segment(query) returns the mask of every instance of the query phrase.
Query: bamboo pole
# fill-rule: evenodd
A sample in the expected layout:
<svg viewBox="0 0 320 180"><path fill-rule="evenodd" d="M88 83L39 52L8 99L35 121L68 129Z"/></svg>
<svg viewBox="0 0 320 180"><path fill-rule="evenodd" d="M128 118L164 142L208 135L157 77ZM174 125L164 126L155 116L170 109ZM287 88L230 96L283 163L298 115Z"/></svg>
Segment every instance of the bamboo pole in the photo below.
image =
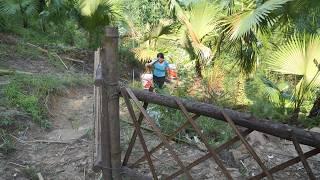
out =
<svg viewBox="0 0 320 180"><path fill-rule="evenodd" d="M106 106L107 110L106 109L107 114L103 113L104 118L106 118L109 124L109 131L102 128L103 134L109 133L110 139L111 149L110 147L111 158L112 176L114 180L120 180L121 178L120 172L121 168L121 161L120 138L120 132L119 109L119 87L118 83L119 79L118 64L118 39L119 37L118 32L118 28L112 27L105 27L105 38L103 41L101 57L101 71L103 78L103 94L104 98L102 99Z"/></svg>

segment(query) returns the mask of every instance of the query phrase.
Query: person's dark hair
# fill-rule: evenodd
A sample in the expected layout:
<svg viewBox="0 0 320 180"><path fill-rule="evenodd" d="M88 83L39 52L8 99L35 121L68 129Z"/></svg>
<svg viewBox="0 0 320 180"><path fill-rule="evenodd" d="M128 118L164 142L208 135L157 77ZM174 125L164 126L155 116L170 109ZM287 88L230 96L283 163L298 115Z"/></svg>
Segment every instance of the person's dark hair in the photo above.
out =
<svg viewBox="0 0 320 180"><path fill-rule="evenodd" d="M163 58L164 60L164 54L162 53L158 53L157 56L157 58Z"/></svg>

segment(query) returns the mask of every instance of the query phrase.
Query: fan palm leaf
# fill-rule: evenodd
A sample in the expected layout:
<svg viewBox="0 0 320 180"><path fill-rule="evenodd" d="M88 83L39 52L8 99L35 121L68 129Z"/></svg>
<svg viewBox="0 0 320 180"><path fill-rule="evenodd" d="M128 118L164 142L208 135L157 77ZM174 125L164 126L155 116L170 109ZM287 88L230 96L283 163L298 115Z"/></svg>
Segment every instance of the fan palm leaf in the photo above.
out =
<svg viewBox="0 0 320 180"><path fill-rule="evenodd" d="M122 8L120 1L114 0L79 0L79 2L76 8L77 10L75 14L76 15L76 19L79 21L79 25L89 33L89 43L92 48L96 48L97 45L100 44L101 37L100 37L102 33L105 26L110 25L118 20L121 20L121 16L120 16Z"/></svg>
<svg viewBox="0 0 320 180"><path fill-rule="evenodd" d="M302 81L305 81L305 84L311 84L311 86L320 86L320 79L318 75L319 69L318 62L320 62L320 36L313 35L308 39L305 35L302 39L295 35L287 44L279 48L279 50L275 52L267 62L271 70L279 72L284 74L288 74L301 75L302 78L299 84L302 84Z"/></svg>
<svg viewBox="0 0 320 180"><path fill-rule="evenodd" d="M182 10L182 9L177 2L176 5L177 16L183 25L184 24L193 46L199 56L203 59L210 59L212 55L211 49L204 45L204 38L212 34L217 30L218 26L216 19L220 17L220 9L216 5L206 1L198 1L200 2L195 2L191 4L190 11L186 11Z"/></svg>
<svg viewBox="0 0 320 180"><path fill-rule="evenodd" d="M104 26L108 25L113 21L114 21L118 18L120 18L120 14L121 8L119 5L118 1L112 0L80 0L80 5L81 15L83 16L83 20L87 27L87 28L91 28L93 29L97 27L98 26Z"/></svg>
<svg viewBox="0 0 320 180"><path fill-rule="evenodd" d="M206 36L214 32L218 27L217 19L219 18L220 10L217 6L206 1L202 1L204 2L196 3L191 6L190 15L190 20L189 18L190 24L191 26L189 30L194 32L197 37L200 41Z"/></svg>
<svg viewBox="0 0 320 180"><path fill-rule="evenodd" d="M292 0L269 0L257 7L244 10L231 16L226 18L226 20L222 23L227 27L226 30L229 35L231 40L235 40L240 38L247 34L251 31L255 31L260 25L266 23L266 22L269 24L273 24L275 19L274 19L269 16L273 11L282 7L283 7L283 5Z"/></svg>
<svg viewBox="0 0 320 180"><path fill-rule="evenodd" d="M153 59L155 58L153 57L156 57L157 52L155 50L145 47L137 47L139 48L134 48L131 50L134 54L136 59L138 59L140 62L145 63Z"/></svg>

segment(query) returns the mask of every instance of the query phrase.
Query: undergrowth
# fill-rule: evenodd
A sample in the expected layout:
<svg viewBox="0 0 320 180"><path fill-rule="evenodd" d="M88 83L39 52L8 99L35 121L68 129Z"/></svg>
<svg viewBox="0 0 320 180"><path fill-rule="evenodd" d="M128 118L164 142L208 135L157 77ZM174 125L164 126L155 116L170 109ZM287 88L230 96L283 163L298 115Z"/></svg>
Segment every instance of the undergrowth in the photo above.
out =
<svg viewBox="0 0 320 180"><path fill-rule="evenodd" d="M88 85L91 81L91 77L87 75L68 74L54 75L16 75L12 77L10 83L6 86L4 90L4 94L7 99L8 103L12 106L16 107L23 110L31 116L34 122L45 128L49 128L50 124L47 119L47 114L46 103L48 96L59 93L63 93L64 89L75 86L82 85Z"/></svg>
<svg viewBox="0 0 320 180"><path fill-rule="evenodd" d="M187 120L180 110L165 107L157 105L151 105L148 109L148 113L155 119L162 132L166 134L170 134L174 132L178 128L186 122ZM209 138L209 144L215 147L225 142L231 138L234 134L231 128L225 122L217 120L207 117L202 116L195 120L198 125L205 136ZM191 143L199 143L199 136L191 125L187 125L189 126L175 136L181 139L186 139L189 141L194 141Z"/></svg>
<svg viewBox="0 0 320 180"><path fill-rule="evenodd" d="M0 152L4 154L9 154L15 151L16 150L14 142L12 138L4 129L0 128ZM1 118L0 121L2 121Z"/></svg>

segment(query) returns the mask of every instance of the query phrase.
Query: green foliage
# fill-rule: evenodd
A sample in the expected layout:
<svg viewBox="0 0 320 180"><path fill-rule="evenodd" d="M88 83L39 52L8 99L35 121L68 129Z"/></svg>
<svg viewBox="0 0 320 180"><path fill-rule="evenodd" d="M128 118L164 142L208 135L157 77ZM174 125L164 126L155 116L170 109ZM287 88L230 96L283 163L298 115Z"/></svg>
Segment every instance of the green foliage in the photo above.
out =
<svg viewBox="0 0 320 180"><path fill-rule="evenodd" d="M0 13L5 15L8 16L14 16L12 15L19 16L23 21L23 27L28 27L29 23L29 19L30 17L35 15L36 14L39 7L39 0L1 0L0 3Z"/></svg>
<svg viewBox="0 0 320 180"><path fill-rule="evenodd" d="M292 110L291 106L292 100L291 102L292 95L290 91L289 93L289 88L279 88L282 83L287 84L283 82L275 83L268 79L257 74L254 78L250 79L246 82L245 89L247 97L251 100L252 103L249 109L256 115L260 117L276 120L279 120L283 122L287 122L288 115Z"/></svg>
<svg viewBox="0 0 320 180"><path fill-rule="evenodd" d="M184 11L177 3L175 4L177 13L176 14L180 21L184 26L182 29L181 38L182 42L181 43L182 47L189 53L191 59L196 61L195 67L196 66L197 75L201 78L201 71L202 67L212 59L212 50L207 46L217 34L218 28L219 27L216 18L219 19L221 15L221 11L216 4L205 1L200 1L195 3L191 3L190 10Z"/></svg>
<svg viewBox="0 0 320 180"><path fill-rule="evenodd" d="M303 127L308 128L319 127L320 125L320 119L319 117L311 118L310 118L306 116L300 116L299 121L303 126Z"/></svg>
<svg viewBox="0 0 320 180"><path fill-rule="evenodd" d="M148 108L148 113L156 120L158 125L162 131L167 134L171 134L173 132L179 127L184 124L187 120L180 110L173 109L164 107L162 106L154 105ZM201 117L196 120L203 133L210 139L209 143L214 146L218 146L231 138L233 134L232 129L224 122L205 117ZM185 130L176 135L181 139L188 138L194 138L194 136L199 138L197 134L190 124Z"/></svg>
<svg viewBox="0 0 320 180"><path fill-rule="evenodd" d="M5 95L8 99L9 103L13 106L20 108L31 115L32 119L42 127L46 128L50 126L49 122L46 119L46 115L47 111L44 104L48 95L51 94L57 93L62 90L68 86L85 85L91 82L88 77L84 76L80 77L80 78L75 75L69 74L65 74L60 77L56 77L52 75L42 75L38 76L34 75L30 76L24 75L15 75L12 79L10 83L5 88Z"/></svg>
<svg viewBox="0 0 320 180"><path fill-rule="evenodd" d="M231 40L235 40L245 36L249 34L251 31L255 31L255 28L264 27L263 24L270 24L270 25L274 23L274 19L273 19L269 16L273 10L274 11L280 8L285 4L292 0L269 0L264 2L264 3L260 5L256 5L256 7L253 7L249 5L245 9L240 12L228 17L226 22L229 35Z"/></svg>
<svg viewBox="0 0 320 180"><path fill-rule="evenodd" d="M140 0L138 1L124 0L123 4L127 4L126 9L125 7L125 12L131 12L129 13L131 17L135 17L133 20L136 25L137 22L138 26L138 27L142 27L146 24L155 25L159 22L160 19L167 18L167 10L165 7L165 2L160 0Z"/></svg>
<svg viewBox="0 0 320 180"><path fill-rule="evenodd" d="M115 21L120 19L122 9L121 5L119 1L113 0L93 0L95 1L89 0L80 0L79 3L75 5L77 10L77 19L79 23L79 26L86 30L89 34L89 44L91 48L96 48L100 46L104 28L105 26L113 24Z"/></svg>
<svg viewBox="0 0 320 180"><path fill-rule="evenodd" d="M37 180L39 179L37 173L38 172L36 168L32 167L28 167L30 166L27 167L22 169L23 174L29 179L32 180Z"/></svg>
<svg viewBox="0 0 320 180"><path fill-rule="evenodd" d="M0 13L0 31L3 31L5 28L7 24L5 23L7 23L4 17L3 16L2 17Z"/></svg>
<svg viewBox="0 0 320 180"><path fill-rule="evenodd" d="M15 145L13 140L11 136L8 135L10 134L7 134L4 130L0 128L0 152L4 154L9 154L15 151L16 149L15 150Z"/></svg>
<svg viewBox="0 0 320 180"><path fill-rule="evenodd" d="M1 117L0 120L0 127L3 128L7 128L14 125L15 124L14 120L13 120L10 118L5 117Z"/></svg>
<svg viewBox="0 0 320 180"><path fill-rule="evenodd" d="M314 81L312 86L316 84L316 86L320 84L320 79L317 75L318 69L318 64L320 60L320 51L317 50L320 48L320 36L312 35L309 37L305 37L307 36L301 37L295 36L291 38L289 42L285 45L279 48L270 58L267 62L271 70L273 70L285 74L293 74L303 76L300 82L304 81L308 84Z"/></svg>
<svg viewBox="0 0 320 180"><path fill-rule="evenodd" d="M200 117L197 121L199 125L202 129L204 133L208 138L209 136L209 143L215 147L217 147L222 144L229 140L234 134L234 133L231 127L229 127L227 123L222 121L206 117Z"/></svg>
<svg viewBox="0 0 320 180"><path fill-rule="evenodd" d="M291 102L292 94L293 93L289 91L289 84L285 82L281 82L276 84L270 80L266 78L262 77L261 79L264 85L261 90L262 90L264 94L269 100L269 101L273 103L277 106L285 110L286 107L288 107L288 101Z"/></svg>
<svg viewBox="0 0 320 180"><path fill-rule="evenodd" d="M318 49L320 48L320 37L312 35L309 37L305 36L302 38L295 36L284 46L283 46L271 56L267 63L270 68L275 71L285 74L293 74L299 76L300 81L296 86L294 92L294 116L293 121L296 121L298 114L303 103L314 88L320 85L319 71L320 72L319 66L320 52Z"/></svg>
<svg viewBox="0 0 320 180"><path fill-rule="evenodd" d="M292 32L305 33L314 34L319 33L318 28L319 30L320 12L320 1L316 0L295 0L290 2L283 13L284 14L280 19L281 26L280 24L280 26L284 33L289 33L291 34Z"/></svg>

